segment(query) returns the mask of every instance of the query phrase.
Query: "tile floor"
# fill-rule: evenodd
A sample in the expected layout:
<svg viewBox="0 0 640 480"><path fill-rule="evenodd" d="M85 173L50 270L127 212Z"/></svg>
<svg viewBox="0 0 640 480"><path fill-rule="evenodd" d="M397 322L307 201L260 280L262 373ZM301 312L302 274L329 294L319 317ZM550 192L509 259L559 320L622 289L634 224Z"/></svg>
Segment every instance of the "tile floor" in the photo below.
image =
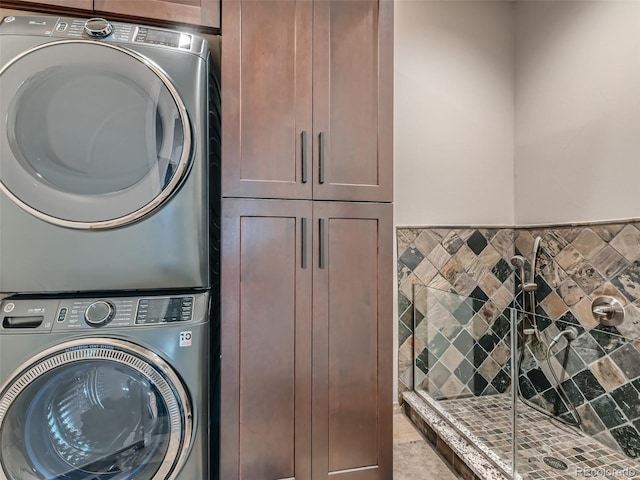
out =
<svg viewBox="0 0 640 480"><path fill-rule="evenodd" d="M431 444L426 441L402 412L394 414L394 473L393 480L457 480L461 477L456 475L439 455Z"/></svg>
<svg viewBox="0 0 640 480"><path fill-rule="evenodd" d="M524 405L519 403L518 412L519 450L518 471L524 480L570 480L588 477L621 478L640 477L640 462L607 447L575 429L552 421L546 416ZM504 459L510 459L511 443L510 397L502 395L487 397L478 397L440 402L449 416L457 423L459 429L465 431L476 440L478 446L490 449ZM553 469L542 461L546 457L558 458L563 464L560 469Z"/></svg>

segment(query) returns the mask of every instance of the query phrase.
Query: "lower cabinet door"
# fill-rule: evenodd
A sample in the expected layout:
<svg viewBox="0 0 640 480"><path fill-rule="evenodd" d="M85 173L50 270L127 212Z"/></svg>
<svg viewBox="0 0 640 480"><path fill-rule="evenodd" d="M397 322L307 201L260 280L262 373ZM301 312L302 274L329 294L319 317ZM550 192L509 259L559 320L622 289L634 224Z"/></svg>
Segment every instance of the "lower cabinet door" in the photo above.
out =
<svg viewBox="0 0 640 480"><path fill-rule="evenodd" d="M392 476L392 205L294 200L223 199L222 236L222 303L221 452L220 479L225 480L389 480Z"/></svg>
<svg viewBox="0 0 640 480"><path fill-rule="evenodd" d="M221 343L222 360L221 387L221 455L220 478L224 480L309 480L311 476L311 293L312 270L310 246L312 205L310 201L224 199L222 230L222 320Z"/></svg>
<svg viewBox="0 0 640 480"><path fill-rule="evenodd" d="M392 204L314 202L314 236L319 246L314 249L313 307L313 376L312 464L314 480L390 480L392 476Z"/></svg>

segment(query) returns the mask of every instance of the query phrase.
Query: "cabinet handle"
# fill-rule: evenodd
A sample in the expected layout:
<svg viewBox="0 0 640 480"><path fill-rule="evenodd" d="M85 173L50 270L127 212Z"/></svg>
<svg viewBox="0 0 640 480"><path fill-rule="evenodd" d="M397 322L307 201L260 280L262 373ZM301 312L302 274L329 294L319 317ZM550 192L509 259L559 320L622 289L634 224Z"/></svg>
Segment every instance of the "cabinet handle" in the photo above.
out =
<svg viewBox="0 0 640 480"><path fill-rule="evenodd" d="M301 241L302 245L301 250L301 268L306 270L307 266L307 218L303 217L301 219Z"/></svg>
<svg viewBox="0 0 640 480"><path fill-rule="evenodd" d="M308 160L307 143L307 138L308 134L307 131L302 131L301 134L302 151L301 154L301 179L302 183L307 183L307 164Z"/></svg>
<svg viewBox="0 0 640 480"><path fill-rule="evenodd" d="M325 239L325 219L319 219L319 243L320 247L319 252L319 268L324 270L325 266L325 258L326 254Z"/></svg>
<svg viewBox="0 0 640 480"><path fill-rule="evenodd" d="M325 182L325 132L320 132L319 137L319 183L322 184Z"/></svg>

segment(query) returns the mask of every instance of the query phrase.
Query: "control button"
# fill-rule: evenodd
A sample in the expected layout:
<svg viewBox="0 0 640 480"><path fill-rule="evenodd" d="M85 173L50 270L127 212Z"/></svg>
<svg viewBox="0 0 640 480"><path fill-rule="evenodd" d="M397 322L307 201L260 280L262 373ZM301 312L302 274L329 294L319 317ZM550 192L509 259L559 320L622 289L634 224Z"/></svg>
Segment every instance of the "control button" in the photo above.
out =
<svg viewBox="0 0 640 480"><path fill-rule="evenodd" d="M60 22L56 27L56 31L61 32L65 31L67 29L68 25L68 24L64 22Z"/></svg>
<svg viewBox="0 0 640 480"><path fill-rule="evenodd" d="M100 18L91 18L85 22L84 27L84 31L90 36L96 38L105 38L113 33L113 27L107 20Z"/></svg>
<svg viewBox="0 0 640 480"><path fill-rule="evenodd" d="M6 23L10 23L16 20L17 19L13 16L9 16L4 19L5 24Z"/></svg>
<svg viewBox="0 0 640 480"><path fill-rule="evenodd" d="M67 308L61 308L57 319L58 322L62 322L65 320L67 312Z"/></svg>
<svg viewBox="0 0 640 480"><path fill-rule="evenodd" d="M15 308L15 304L10 302L10 303L5 304L4 309L3 309L5 313L11 313Z"/></svg>
<svg viewBox="0 0 640 480"><path fill-rule="evenodd" d="M115 313L115 309L112 303L102 300L93 303L86 309L84 316L87 323L91 326L98 327L107 324L113 317Z"/></svg>

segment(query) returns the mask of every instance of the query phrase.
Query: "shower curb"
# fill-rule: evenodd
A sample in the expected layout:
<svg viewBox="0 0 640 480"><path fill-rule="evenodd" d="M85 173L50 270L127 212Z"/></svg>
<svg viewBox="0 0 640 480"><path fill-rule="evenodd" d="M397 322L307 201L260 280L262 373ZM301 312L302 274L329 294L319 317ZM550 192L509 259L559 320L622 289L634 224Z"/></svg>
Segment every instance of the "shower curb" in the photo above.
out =
<svg viewBox="0 0 640 480"><path fill-rule="evenodd" d="M465 480L512 480L511 476L504 473L481 451L471 443L435 410L426 404L425 400L413 392L406 392L402 393L404 411L414 424L429 441L436 448L455 471Z"/></svg>

